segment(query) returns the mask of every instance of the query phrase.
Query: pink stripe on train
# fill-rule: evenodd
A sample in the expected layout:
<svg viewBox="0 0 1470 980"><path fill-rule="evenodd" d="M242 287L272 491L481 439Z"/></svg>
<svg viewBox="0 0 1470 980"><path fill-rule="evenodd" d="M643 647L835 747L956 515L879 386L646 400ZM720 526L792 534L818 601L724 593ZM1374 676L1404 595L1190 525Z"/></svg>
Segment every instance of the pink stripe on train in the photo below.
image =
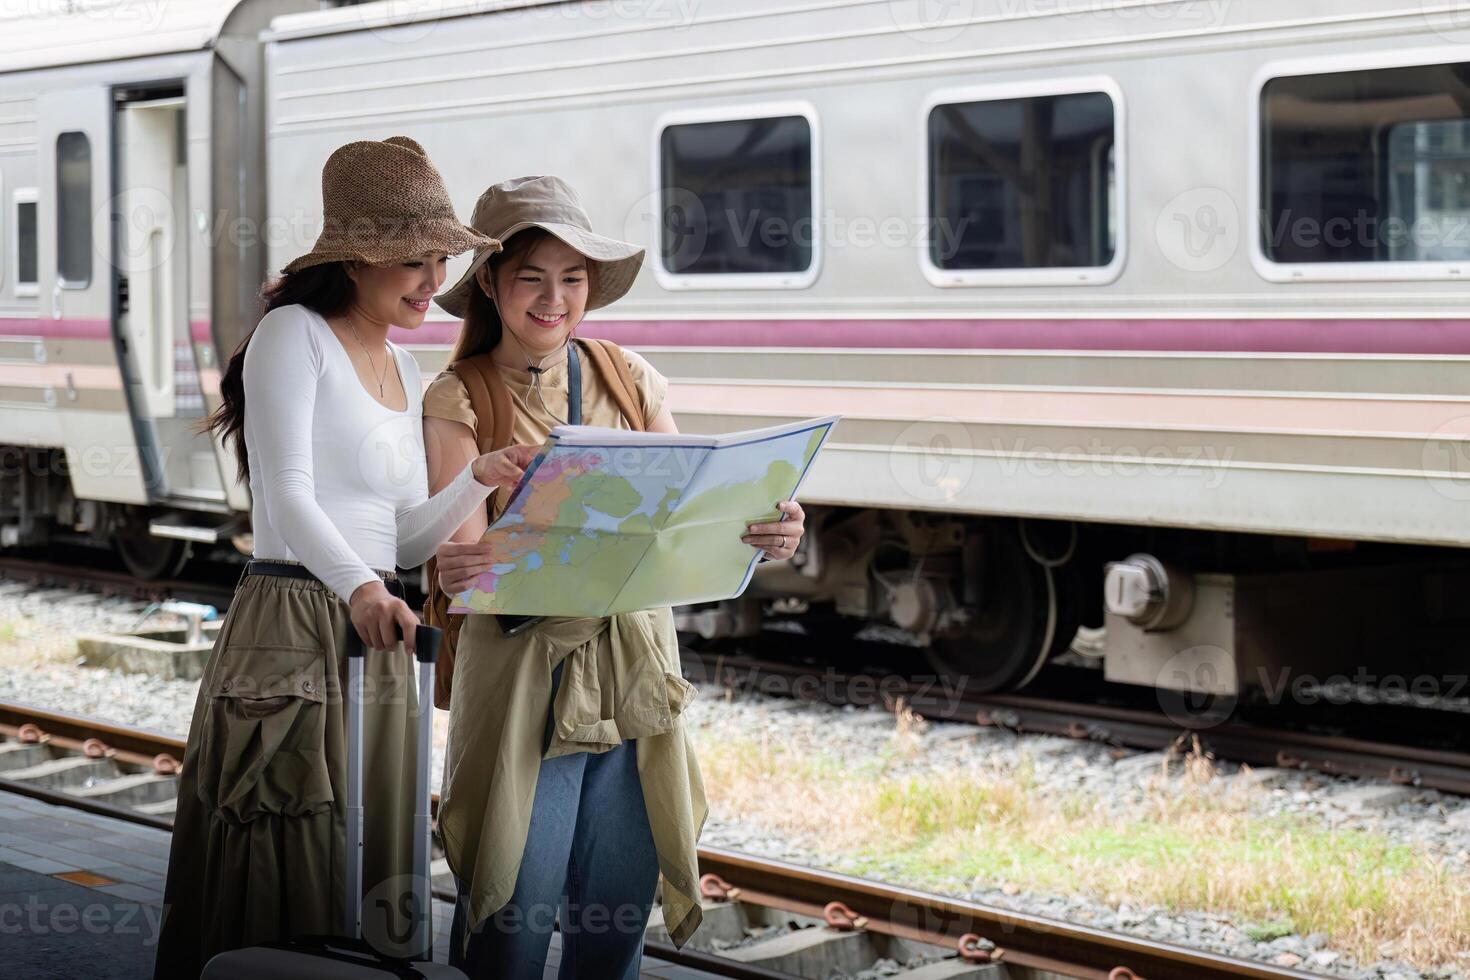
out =
<svg viewBox="0 0 1470 980"><path fill-rule="evenodd" d="M68 318L58 319L36 319L0 318L0 336L38 336L46 338L96 340L109 340L113 336L109 320ZM190 336L196 343L212 343L211 324L207 321L190 321Z"/></svg>
<svg viewBox="0 0 1470 980"><path fill-rule="evenodd" d="M1373 354L1470 355L1470 319L1063 319L914 319L686 320L588 320L581 332L633 347L828 348L833 349L1048 350L1348 353ZM0 319L0 335L103 340L112 336L106 320ZM433 320L416 329L393 328L389 337L400 344L419 346L451 346L461 324ZM209 323L194 321L190 331L196 341L209 341Z"/></svg>
<svg viewBox="0 0 1470 980"><path fill-rule="evenodd" d="M776 320L668 320L589 320L580 330L586 336L604 338L631 347L749 347L850 349L1047 350L1353 353L1378 354L1470 355L1470 320L1351 319L1118 319L1096 320L1072 319L863 320L847 319ZM393 329L391 339L406 345L452 345L460 324L431 322L416 330Z"/></svg>

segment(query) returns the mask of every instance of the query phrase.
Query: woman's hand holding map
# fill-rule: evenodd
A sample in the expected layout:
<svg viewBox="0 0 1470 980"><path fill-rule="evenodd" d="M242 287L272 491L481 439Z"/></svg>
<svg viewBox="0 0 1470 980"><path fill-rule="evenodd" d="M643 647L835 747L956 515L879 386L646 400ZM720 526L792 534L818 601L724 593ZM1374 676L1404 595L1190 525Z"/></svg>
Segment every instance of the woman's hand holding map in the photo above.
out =
<svg viewBox="0 0 1470 980"><path fill-rule="evenodd" d="M773 560L786 560L794 555L804 532L804 511L795 500L780 501L777 505L783 516L779 522L750 524L741 540L766 553Z"/></svg>

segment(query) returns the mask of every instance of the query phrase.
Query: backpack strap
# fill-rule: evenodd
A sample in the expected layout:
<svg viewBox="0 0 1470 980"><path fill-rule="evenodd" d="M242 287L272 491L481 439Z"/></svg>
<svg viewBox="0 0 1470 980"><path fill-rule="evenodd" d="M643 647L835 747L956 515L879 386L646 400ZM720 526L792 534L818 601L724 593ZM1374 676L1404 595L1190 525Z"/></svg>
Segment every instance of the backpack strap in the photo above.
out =
<svg viewBox="0 0 1470 980"><path fill-rule="evenodd" d="M649 421L644 418L641 400L630 370L620 348L609 340L578 338L577 341L587 353L601 377L607 385L620 411L633 429L639 431L646 431Z"/></svg>
<svg viewBox="0 0 1470 980"><path fill-rule="evenodd" d="M491 355L487 353L454 362L450 367L466 388L476 419L476 436L480 453L492 452L510 445L515 413L509 391L495 366Z"/></svg>
<svg viewBox="0 0 1470 980"><path fill-rule="evenodd" d="M449 367L461 381L468 393L476 420L475 430L478 451L482 454L505 448L511 444L515 412L510 393L488 352L455 362ZM487 520L493 522L495 515L495 505L501 493L498 487L486 499Z"/></svg>

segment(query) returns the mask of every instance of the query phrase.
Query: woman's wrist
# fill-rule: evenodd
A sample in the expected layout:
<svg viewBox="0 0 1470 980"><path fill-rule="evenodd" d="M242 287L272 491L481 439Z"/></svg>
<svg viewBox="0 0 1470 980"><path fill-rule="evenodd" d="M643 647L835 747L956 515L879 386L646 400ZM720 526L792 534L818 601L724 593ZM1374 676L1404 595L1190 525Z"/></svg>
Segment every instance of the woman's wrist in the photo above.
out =
<svg viewBox="0 0 1470 980"><path fill-rule="evenodd" d="M349 599L349 606L355 607L361 601L366 601L372 599L380 591L387 595L386 587L381 579L375 576L374 578L361 584L353 590Z"/></svg>

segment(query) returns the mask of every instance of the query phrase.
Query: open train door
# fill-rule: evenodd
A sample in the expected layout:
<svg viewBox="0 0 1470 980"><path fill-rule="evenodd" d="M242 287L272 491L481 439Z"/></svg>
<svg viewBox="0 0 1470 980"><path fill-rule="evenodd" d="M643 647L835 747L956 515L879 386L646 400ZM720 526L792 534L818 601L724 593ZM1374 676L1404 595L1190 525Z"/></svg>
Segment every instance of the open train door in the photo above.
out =
<svg viewBox="0 0 1470 980"><path fill-rule="evenodd" d="M41 198L55 205L38 209L38 280L43 331L61 339L75 354L67 359L85 366L66 373L63 384L47 392L47 400L60 419L71 488L76 498L126 505L148 505L160 481L151 454L139 444L113 328L114 274L111 237L112 117L111 92L104 84L45 91L37 97L38 169Z"/></svg>
<svg viewBox="0 0 1470 980"><path fill-rule="evenodd" d="M68 381L57 397L72 488L77 498L123 505L112 509L111 540L130 568L144 578L172 574L187 556L187 542L217 514L228 520L224 484L210 438L196 431L205 411L194 362L189 319L185 102L182 84L129 92L102 85L47 92L39 98L42 186L54 190L55 209L41 214L41 308L50 313L52 330L93 347L86 362L97 370Z"/></svg>
<svg viewBox="0 0 1470 980"><path fill-rule="evenodd" d="M204 529L214 522L209 514L229 515L220 464L210 437L199 430L206 411L193 339L190 293L188 110L183 84L114 91L115 179L112 207L117 277L116 329L140 443L154 449L161 481L154 489L154 502L175 508L184 519L153 528L169 535ZM207 335L207 322L196 326Z"/></svg>

